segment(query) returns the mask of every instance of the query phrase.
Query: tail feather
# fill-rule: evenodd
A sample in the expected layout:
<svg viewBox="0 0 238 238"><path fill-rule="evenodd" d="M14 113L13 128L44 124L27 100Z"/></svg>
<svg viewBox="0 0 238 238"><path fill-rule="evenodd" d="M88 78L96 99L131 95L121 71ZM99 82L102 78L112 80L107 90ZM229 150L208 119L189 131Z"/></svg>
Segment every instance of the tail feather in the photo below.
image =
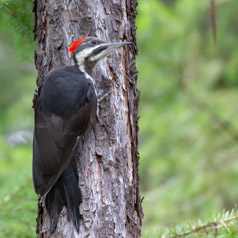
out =
<svg viewBox="0 0 238 238"><path fill-rule="evenodd" d="M54 233L56 229L58 220L51 219L50 224L50 235Z"/></svg>
<svg viewBox="0 0 238 238"><path fill-rule="evenodd" d="M78 178L77 167L75 158L72 158L70 163L61 176L57 182L46 196L46 208L51 220L50 223L50 234L54 233L57 226L58 220L64 205L67 211L68 220L71 220L77 232L79 233L80 220L79 207L82 201L82 197L81 192L78 186Z"/></svg>
<svg viewBox="0 0 238 238"><path fill-rule="evenodd" d="M61 176L59 179L46 196L45 202L47 211L49 215L51 220L50 223L50 234L54 233L55 229L56 229L59 217L60 214L65 204L65 197L63 185Z"/></svg>
<svg viewBox="0 0 238 238"><path fill-rule="evenodd" d="M78 233L79 233L79 220L80 222L79 206L82 201L82 197L81 192L78 186L78 178L76 162L75 160L72 160L71 163L72 166L68 166L67 168L62 175L62 179L65 193L66 201L66 205L68 217L68 219L72 221L74 226Z"/></svg>

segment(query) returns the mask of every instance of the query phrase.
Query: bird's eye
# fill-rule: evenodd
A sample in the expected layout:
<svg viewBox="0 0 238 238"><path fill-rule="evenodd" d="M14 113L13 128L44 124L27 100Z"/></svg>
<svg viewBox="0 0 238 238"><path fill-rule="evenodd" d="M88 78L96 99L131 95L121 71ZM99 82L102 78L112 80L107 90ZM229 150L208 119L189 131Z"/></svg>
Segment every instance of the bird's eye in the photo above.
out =
<svg viewBox="0 0 238 238"><path fill-rule="evenodd" d="M93 40L91 43L94 45L96 45L97 42Z"/></svg>

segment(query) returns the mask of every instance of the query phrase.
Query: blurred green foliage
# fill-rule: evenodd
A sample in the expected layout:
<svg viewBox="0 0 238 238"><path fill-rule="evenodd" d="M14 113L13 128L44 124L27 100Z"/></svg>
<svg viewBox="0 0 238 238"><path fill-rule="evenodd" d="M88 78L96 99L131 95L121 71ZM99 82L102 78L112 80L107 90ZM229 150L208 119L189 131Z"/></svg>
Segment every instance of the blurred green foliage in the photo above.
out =
<svg viewBox="0 0 238 238"><path fill-rule="evenodd" d="M28 238L36 237L35 233L37 205L37 198L33 189L31 175L31 163L32 155L31 146L33 122L32 98L35 86L36 72L33 61L34 51L35 45L32 32L34 23L32 11L32 1L19 0L15 1L0 1L0 238Z"/></svg>
<svg viewBox="0 0 238 238"><path fill-rule="evenodd" d="M0 166L1 170L0 179L0 186L1 190L0 197L0 238L17 238L21 237L28 238L36 237L35 232L35 224L37 204L36 196L33 189L31 175L31 150L29 146L11 146L2 140L0 142Z"/></svg>
<svg viewBox="0 0 238 238"><path fill-rule="evenodd" d="M137 35L139 50L137 61L139 72L138 85L141 91L140 116L140 184L145 216L143 226L144 237L162 237L162 233L168 237L191 229L200 225L232 216L237 216L237 212L226 213L222 210L232 210L237 202L238 196L237 184L238 178L237 144L238 138L238 108L236 103L238 99L238 73L237 16L238 2L234 0L216 0L217 22L217 42L214 46L212 35L209 0L139 0L137 23ZM28 133L32 131L33 119L33 112L31 108L36 76L33 61L34 46L32 31L34 23L31 0L8 0L0 2L0 134L0 237L34 237L37 200L32 188L31 175L31 145ZM237 221L229 222L230 231L223 227L217 237L237 237ZM213 237L215 233L207 233L199 233L199 237ZM175 227L179 223L183 224Z"/></svg>
<svg viewBox="0 0 238 238"><path fill-rule="evenodd" d="M137 62L139 70L139 87L141 91L140 118L140 172L141 190L144 197L143 205L145 214L143 226L145 230L152 230L161 226L173 225L186 220L197 217L206 217L224 208L228 210L234 207L237 202L238 196L237 184L238 178L238 161L236 160L238 152L237 140L238 132L237 126L238 110L237 104L238 96L238 69L237 65L238 59L236 39L237 35L237 15L238 1L231 1L217 0L217 45L213 43L210 15L209 1L198 1L184 0L170 1L148 0L139 2L137 23L138 29L137 33L139 49L139 56Z"/></svg>
<svg viewBox="0 0 238 238"><path fill-rule="evenodd" d="M12 35L9 29L4 30L0 29L0 52L1 50L0 59L0 83L1 87L0 92L0 132L7 132L11 133L19 129L25 129L32 128L32 112L31 103L35 85L35 79L36 74L33 63L33 59L31 62L22 62L17 56L17 48L21 46L18 45L14 47L13 33Z"/></svg>
<svg viewBox="0 0 238 238"><path fill-rule="evenodd" d="M0 19L1 29L12 29L11 33L14 40L16 53L21 56L21 60L27 60L31 62L33 58L34 54L35 45L33 33L34 21L34 15L32 11L33 7L33 0L0 0Z"/></svg>

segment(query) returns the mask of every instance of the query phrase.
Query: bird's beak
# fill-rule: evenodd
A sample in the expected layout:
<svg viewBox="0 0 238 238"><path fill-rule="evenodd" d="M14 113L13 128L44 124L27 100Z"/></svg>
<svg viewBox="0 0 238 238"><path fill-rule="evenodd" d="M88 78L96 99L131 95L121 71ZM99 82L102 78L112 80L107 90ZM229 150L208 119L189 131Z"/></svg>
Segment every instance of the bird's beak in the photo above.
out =
<svg viewBox="0 0 238 238"><path fill-rule="evenodd" d="M118 42L114 43L108 43L107 45L107 49L105 50L106 56L107 56L114 51L121 47L132 43L130 42Z"/></svg>
<svg viewBox="0 0 238 238"><path fill-rule="evenodd" d="M121 47L132 43L130 42L118 42L114 43L105 43L103 44L92 52L91 56L89 58L91 62L96 62L101 59L107 56L113 52L114 51Z"/></svg>
<svg viewBox="0 0 238 238"><path fill-rule="evenodd" d="M132 43L130 42L117 42L115 43L109 43L108 45L108 49L115 50L121 47Z"/></svg>

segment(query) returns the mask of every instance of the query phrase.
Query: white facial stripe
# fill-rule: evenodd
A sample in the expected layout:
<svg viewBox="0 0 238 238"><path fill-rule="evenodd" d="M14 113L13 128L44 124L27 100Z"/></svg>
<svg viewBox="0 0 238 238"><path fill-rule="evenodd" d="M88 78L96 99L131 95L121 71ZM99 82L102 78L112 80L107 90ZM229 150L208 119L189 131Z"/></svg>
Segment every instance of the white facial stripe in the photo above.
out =
<svg viewBox="0 0 238 238"><path fill-rule="evenodd" d="M115 49L122 47L120 45L117 47L112 47L109 49L106 50L108 51L103 51L100 53L90 58L91 63L92 62L97 61L105 57L115 51ZM102 44L104 45L100 45L103 46L108 44Z"/></svg>
<svg viewBox="0 0 238 238"><path fill-rule="evenodd" d="M89 61L94 62L95 62L105 57L114 51L118 48L119 48L124 45L129 44L128 42L123 43L123 42L121 43L117 43L111 44L111 46L106 43L101 44L96 46L87 48L77 53L76 54L75 56L78 64L79 66L84 64L84 60L87 58ZM98 54L94 56L89 57L92 53L92 52L100 47L102 47L105 46L110 47L103 50ZM83 44L87 44L89 42L84 42L86 43L81 43L83 46Z"/></svg>
<svg viewBox="0 0 238 238"><path fill-rule="evenodd" d="M92 62L97 61L102 58L103 58L108 55L108 52L102 51L102 52L88 59Z"/></svg>
<svg viewBox="0 0 238 238"><path fill-rule="evenodd" d="M88 56L96 49L102 46L106 45L108 44L101 44L93 47L87 48L76 54L76 56L75 56L78 63L78 65L80 65L84 64L84 59ZM94 60L89 59L92 61ZM101 54L100 52L99 56Z"/></svg>

